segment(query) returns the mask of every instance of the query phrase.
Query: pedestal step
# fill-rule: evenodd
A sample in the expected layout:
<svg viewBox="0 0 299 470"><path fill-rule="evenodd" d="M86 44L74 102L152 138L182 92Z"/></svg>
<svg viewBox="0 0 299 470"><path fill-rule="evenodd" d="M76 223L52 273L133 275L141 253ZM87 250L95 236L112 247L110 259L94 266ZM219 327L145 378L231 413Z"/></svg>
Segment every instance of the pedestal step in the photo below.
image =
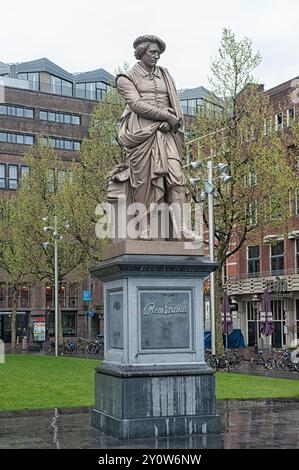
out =
<svg viewBox="0 0 299 470"><path fill-rule="evenodd" d="M92 423L97 428L104 432L120 439L128 439L154 437L163 437L179 435L193 435L219 432L219 418L216 414L215 383L214 375L210 373L208 368L204 371L190 370L189 374L183 370L174 372L173 368L165 371L164 375L160 366L155 375L154 368L150 371L146 369L138 368L138 372L121 374L119 370L115 373L106 366L102 371L100 366L96 372L96 386L95 407L93 411Z"/></svg>

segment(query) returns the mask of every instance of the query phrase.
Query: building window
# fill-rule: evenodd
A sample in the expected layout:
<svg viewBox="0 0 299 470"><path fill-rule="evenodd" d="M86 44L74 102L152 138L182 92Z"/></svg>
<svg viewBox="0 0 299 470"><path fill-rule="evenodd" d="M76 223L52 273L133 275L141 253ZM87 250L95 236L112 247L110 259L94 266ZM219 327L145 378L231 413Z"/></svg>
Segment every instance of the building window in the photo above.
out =
<svg viewBox="0 0 299 470"><path fill-rule="evenodd" d="M39 91L40 87L40 85L39 72L35 72L31 73L18 73L18 77L19 79L28 80L29 82L29 88L32 90Z"/></svg>
<svg viewBox="0 0 299 470"><path fill-rule="evenodd" d="M14 164L8 165L0 163L0 189L4 189L7 187L7 183L9 189L16 190L18 187L18 183L20 178L25 175L28 175L29 171L29 167L24 165L19 166ZM6 184L6 167L7 165L8 177L8 181Z"/></svg>
<svg viewBox="0 0 299 470"><path fill-rule="evenodd" d="M279 241L275 246L271 246L271 274L283 274L284 268L284 241Z"/></svg>
<svg viewBox="0 0 299 470"><path fill-rule="evenodd" d="M54 305L54 290L52 286L46 286L46 308L52 308Z"/></svg>
<svg viewBox="0 0 299 470"><path fill-rule="evenodd" d="M68 96L73 96L73 84L70 82L63 80L62 81L62 93L60 94Z"/></svg>
<svg viewBox="0 0 299 470"><path fill-rule="evenodd" d="M283 129L283 113L281 112L275 114L275 130L278 131Z"/></svg>
<svg viewBox="0 0 299 470"><path fill-rule="evenodd" d="M59 290L59 301L60 307L65 308L66 306L66 286L64 285L60 285Z"/></svg>
<svg viewBox="0 0 299 470"><path fill-rule="evenodd" d="M48 145L54 148L62 150L74 150L76 151L80 150L80 146L81 142L80 141L76 141L65 139L61 139L53 137L44 137L43 139L43 143L44 145Z"/></svg>
<svg viewBox="0 0 299 470"><path fill-rule="evenodd" d="M270 135L272 131L272 117L270 117L264 120L264 135L267 136L265 135Z"/></svg>
<svg viewBox="0 0 299 470"><path fill-rule="evenodd" d="M299 239L296 239L296 261L297 273L299 273Z"/></svg>
<svg viewBox="0 0 299 470"><path fill-rule="evenodd" d="M23 177L27 177L29 174L29 167L24 165L21 165L20 171L21 177L21 178Z"/></svg>
<svg viewBox="0 0 299 470"><path fill-rule="evenodd" d="M20 307L23 308L29 308L30 306L29 293L29 289L27 286L23 286L20 291Z"/></svg>
<svg viewBox="0 0 299 470"><path fill-rule="evenodd" d="M76 115L65 113L60 112L54 113L56 112L40 110L40 120L43 120L53 122L70 124L79 125L81 124L81 117L80 115Z"/></svg>
<svg viewBox="0 0 299 470"><path fill-rule="evenodd" d="M254 301L250 302L246 302L247 306L247 332L248 336L247 340L248 346L253 347L258 340L260 336L259 319L259 307L258 302Z"/></svg>
<svg viewBox="0 0 299 470"><path fill-rule="evenodd" d="M69 285L69 307L78 307L78 284L74 283Z"/></svg>
<svg viewBox="0 0 299 470"><path fill-rule="evenodd" d="M48 120L48 112L44 111L40 111L40 120Z"/></svg>
<svg viewBox="0 0 299 470"><path fill-rule="evenodd" d="M80 149L80 143L79 141L75 141L73 142L74 150L79 151Z"/></svg>
<svg viewBox="0 0 299 470"><path fill-rule="evenodd" d="M61 95L72 96L73 92L72 91L72 83L62 79L53 75L50 75L50 89L53 94L57 94Z"/></svg>
<svg viewBox="0 0 299 470"><path fill-rule="evenodd" d="M289 127L295 120L295 108L288 108L286 112L286 126Z"/></svg>
<svg viewBox="0 0 299 470"><path fill-rule="evenodd" d="M76 97L85 99L85 83L78 83L80 84L76 84L75 87L76 93Z"/></svg>
<svg viewBox="0 0 299 470"><path fill-rule="evenodd" d="M34 141L34 136L26 134L22 134L18 133L19 134L13 133L0 131L0 141L2 142L11 143L15 143L25 145L33 145Z"/></svg>
<svg viewBox="0 0 299 470"><path fill-rule="evenodd" d="M63 336L66 337L72 336L76 336L76 313L74 312L62 312L61 316L62 318L62 324ZM48 323L48 332L49 336L54 336L55 332L55 316L54 312L51 312L49 316Z"/></svg>
<svg viewBox="0 0 299 470"><path fill-rule="evenodd" d="M5 188L5 164L0 164L0 188L3 189Z"/></svg>
<svg viewBox="0 0 299 470"><path fill-rule="evenodd" d="M248 274L253 275L251 276L259 275L260 273L260 248L257 244L257 246L248 246Z"/></svg>
<svg viewBox="0 0 299 470"><path fill-rule="evenodd" d="M62 313L62 322L63 336L76 336L76 314L74 313Z"/></svg>
<svg viewBox="0 0 299 470"><path fill-rule="evenodd" d="M76 125L80 125L81 123L81 117L78 115L72 115L72 124Z"/></svg>
<svg viewBox="0 0 299 470"><path fill-rule="evenodd" d="M1 105L0 108L0 114L2 115L6 115L20 117L28 118L33 119L34 115L34 110L31 108L19 107L8 105Z"/></svg>
<svg viewBox="0 0 299 470"><path fill-rule="evenodd" d="M95 83L86 83L86 98L91 100L95 100L96 98L96 94L95 89L96 91Z"/></svg>
<svg viewBox="0 0 299 470"><path fill-rule="evenodd" d="M89 82L87 83L76 83L75 86L75 95L80 98L92 100L97 100L101 101L103 100L108 88L107 84L106 84L102 82Z"/></svg>
<svg viewBox="0 0 299 470"><path fill-rule="evenodd" d="M61 79L57 77L51 75L50 80L51 88L51 92L55 94L61 94Z"/></svg>
<svg viewBox="0 0 299 470"><path fill-rule="evenodd" d="M8 185L9 189L17 190L16 189L18 188L18 166L16 165L9 165L9 172Z"/></svg>

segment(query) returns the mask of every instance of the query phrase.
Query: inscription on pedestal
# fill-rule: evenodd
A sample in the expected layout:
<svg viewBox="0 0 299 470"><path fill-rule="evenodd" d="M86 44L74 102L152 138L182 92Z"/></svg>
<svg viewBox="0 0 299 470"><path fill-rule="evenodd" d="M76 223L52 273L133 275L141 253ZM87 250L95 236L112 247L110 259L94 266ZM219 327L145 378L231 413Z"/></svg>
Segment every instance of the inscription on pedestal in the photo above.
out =
<svg viewBox="0 0 299 470"><path fill-rule="evenodd" d="M183 349L190 348L190 314L192 310L191 299L191 291L183 290L139 290L139 303L138 308L141 325L141 349Z"/></svg>
<svg viewBox="0 0 299 470"><path fill-rule="evenodd" d="M109 344L110 348L123 349L123 291L111 292L111 290L108 294L108 307L109 329Z"/></svg>

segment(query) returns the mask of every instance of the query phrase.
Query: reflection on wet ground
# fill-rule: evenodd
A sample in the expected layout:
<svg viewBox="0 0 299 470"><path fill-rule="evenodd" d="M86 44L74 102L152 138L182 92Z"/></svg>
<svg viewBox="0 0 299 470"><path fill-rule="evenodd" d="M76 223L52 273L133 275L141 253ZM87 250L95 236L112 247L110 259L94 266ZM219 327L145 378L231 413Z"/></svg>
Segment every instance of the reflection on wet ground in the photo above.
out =
<svg viewBox="0 0 299 470"><path fill-rule="evenodd" d="M105 435L92 427L90 409L50 410L45 410L29 412L20 412L0 413L0 449L25 448L55 448L59 449L76 448L84 448L111 449L115 448L154 449L208 449L215 448L238 449L276 448L285 449L299 448L299 400L275 400L233 401L218 401L218 412L221 417L221 433L217 435L205 435L193 437L186 436L182 437L121 441Z"/></svg>

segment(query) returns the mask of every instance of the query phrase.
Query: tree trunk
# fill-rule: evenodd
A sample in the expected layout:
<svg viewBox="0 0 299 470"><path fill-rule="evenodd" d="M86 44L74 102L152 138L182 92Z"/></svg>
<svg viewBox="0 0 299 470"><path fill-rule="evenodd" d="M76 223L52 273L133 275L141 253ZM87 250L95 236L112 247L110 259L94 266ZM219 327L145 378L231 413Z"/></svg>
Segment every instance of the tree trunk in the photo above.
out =
<svg viewBox="0 0 299 470"><path fill-rule="evenodd" d="M13 289L12 296L12 307L11 326L11 351L14 352L16 348L16 325L17 307L18 291L15 289Z"/></svg>
<svg viewBox="0 0 299 470"><path fill-rule="evenodd" d="M222 322L221 311L222 307L221 303L222 293L222 268L220 267L215 273L215 305L216 327L216 355L222 355L224 352L223 346L222 331Z"/></svg>

